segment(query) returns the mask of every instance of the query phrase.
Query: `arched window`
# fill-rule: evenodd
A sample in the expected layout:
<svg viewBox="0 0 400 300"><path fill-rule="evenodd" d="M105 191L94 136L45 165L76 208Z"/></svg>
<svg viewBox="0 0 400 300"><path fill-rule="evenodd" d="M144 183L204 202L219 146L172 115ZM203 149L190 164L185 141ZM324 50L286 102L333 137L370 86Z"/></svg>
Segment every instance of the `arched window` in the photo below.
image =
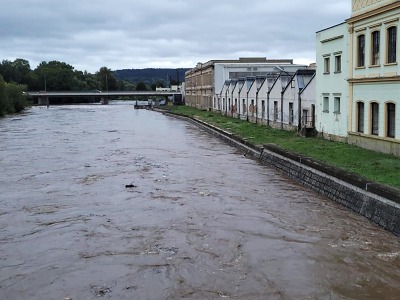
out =
<svg viewBox="0 0 400 300"><path fill-rule="evenodd" d="M359 35L357 38L357 67L364 67L365 65L365 35Z"/></svg>
<svg viewBox="0 0 400 300"><path fill-rule="evenodd" d="M374 135L379 135L379 103L375 102L372 102L371 105L371 134Z"/></svg>
<svg viewBox="0 0 400 300"><path fill-rule="evenodd" d="M393 26L387 29L387 63L395 63L397 60L397 27Z"/></svg>
<svg viewBox="0 0 400 300"><path fill-rule="evenodd" d="M387 137L395 138L395 111L396 107L394 103L387 103L386 106L386 123L387 133Z"/></svg>
<svg viewBox="0 0 400 300"><path fill-rule="evenodd" d="M371 53L371 65L379 65L380 61L379 59L380 55L380 32L378 31L374 31L371 35L372 46Z"/></svg>
<svg viewBox="0 0 400 300"><path fill-rule="evenodd" d="M357 102L357 132L364 133L364 119L365 115L364 102Z"/></svg>

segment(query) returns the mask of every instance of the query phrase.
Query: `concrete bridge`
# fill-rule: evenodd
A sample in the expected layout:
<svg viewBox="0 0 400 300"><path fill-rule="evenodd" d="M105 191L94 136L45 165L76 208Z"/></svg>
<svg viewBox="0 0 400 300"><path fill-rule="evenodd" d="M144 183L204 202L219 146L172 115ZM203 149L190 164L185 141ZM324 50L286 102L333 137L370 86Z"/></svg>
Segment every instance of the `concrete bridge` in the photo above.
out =
<svg viewBox="0 0 400 300"><path fill-rule="evenodd" d="M174 102L182 102L182 92L178 91L108 91L104 92L100 91L80 91L76 92L70 91L42 91L36 92L30 91L25 93L31 97L38 99L38 105L49 105L49 98L58 97L99 97L102 104L107 104L110 97L131 96L152 96L167 97L171 96L174 98Z"/></svg>

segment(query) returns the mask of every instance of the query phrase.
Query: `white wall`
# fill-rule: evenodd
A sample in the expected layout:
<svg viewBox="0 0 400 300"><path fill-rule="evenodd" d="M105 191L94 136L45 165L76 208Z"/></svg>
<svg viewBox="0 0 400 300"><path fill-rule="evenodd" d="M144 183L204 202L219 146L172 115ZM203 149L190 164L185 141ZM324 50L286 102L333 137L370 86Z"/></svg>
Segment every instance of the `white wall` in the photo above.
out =
<svg viewBox="0 0 400 300"><path fill-rule="evenodd" d="M316 59L317 63L316 84L316 129L327 137L331 137L335 139L342 139L347 137L348 105L349 98L348 96L349 86L347 81L349 74L349 49L349 36L347 23L343 23L316 33L316 41ZM340 55L341 59L341 72L335 72L335 57ZM334 104L335 97L340 98L340 111L335 111ZM325 58L329 58L329 73L325 73ZM329 103L327 109L324 109L324 97L328 97Z"/></svg>

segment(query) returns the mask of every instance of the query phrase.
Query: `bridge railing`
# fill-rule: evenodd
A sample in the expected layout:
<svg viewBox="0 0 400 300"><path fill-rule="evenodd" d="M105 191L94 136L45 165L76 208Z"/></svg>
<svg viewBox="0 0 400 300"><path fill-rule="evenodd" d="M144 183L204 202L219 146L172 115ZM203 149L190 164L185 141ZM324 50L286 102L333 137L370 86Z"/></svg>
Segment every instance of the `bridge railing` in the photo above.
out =
<svg viewBox="0 0 400 300"><path fill-rule="evenodd" d="M29 91L25 93L32 97L82 97L86 96L91 97L99 97L120 96L169 96L183 94L179 91L105 91L47 91Z"/></svg>

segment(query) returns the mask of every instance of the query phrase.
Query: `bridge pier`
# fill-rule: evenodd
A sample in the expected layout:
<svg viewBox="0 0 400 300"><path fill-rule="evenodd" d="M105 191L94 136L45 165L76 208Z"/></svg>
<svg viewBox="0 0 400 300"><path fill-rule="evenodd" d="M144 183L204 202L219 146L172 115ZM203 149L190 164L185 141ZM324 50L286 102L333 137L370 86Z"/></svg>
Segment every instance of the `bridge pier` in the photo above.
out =
<svg viewBox="0 0 400 300"><path fill-rule="evenodd" d="M101 104L103 105L107 105L109 102L107 97L101 97Z"/></svg>
<svg viewBox="0 0 400 300"><path fill-rule="evenodd" d="M38 100L38 105L44 105L48 106L49 104L49 98L47 97L39 97Z"/></svg>

